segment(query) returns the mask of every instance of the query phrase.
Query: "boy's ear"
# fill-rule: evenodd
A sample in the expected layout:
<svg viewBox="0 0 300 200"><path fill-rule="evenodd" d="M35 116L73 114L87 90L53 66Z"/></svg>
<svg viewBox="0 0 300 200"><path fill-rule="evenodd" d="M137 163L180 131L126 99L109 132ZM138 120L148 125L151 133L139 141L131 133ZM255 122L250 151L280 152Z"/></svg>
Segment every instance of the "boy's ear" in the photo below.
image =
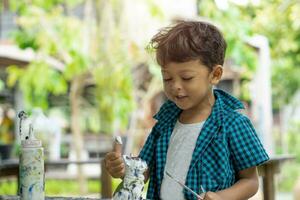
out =
<svg viewBox="0 0 300 200"><path fill-rule="evenodd" d="M213 85L217 85L221 79L223 72L223 67L221 65L218 65L214 66L214 67L211 73L211 84Z"/></svg>

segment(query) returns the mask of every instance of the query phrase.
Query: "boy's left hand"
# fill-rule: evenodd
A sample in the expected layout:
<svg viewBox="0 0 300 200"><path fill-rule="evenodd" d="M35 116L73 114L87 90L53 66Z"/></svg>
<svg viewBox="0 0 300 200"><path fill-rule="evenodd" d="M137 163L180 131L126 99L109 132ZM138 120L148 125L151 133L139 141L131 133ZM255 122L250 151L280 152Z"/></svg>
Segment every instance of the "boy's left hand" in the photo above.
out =
<svg viewBox="0 0 300 200"><path fill-rule="evenodd" d="M204 197L204 200L222 200L221 195L220 197L217 193L213 192L207 192Z"/></svg>

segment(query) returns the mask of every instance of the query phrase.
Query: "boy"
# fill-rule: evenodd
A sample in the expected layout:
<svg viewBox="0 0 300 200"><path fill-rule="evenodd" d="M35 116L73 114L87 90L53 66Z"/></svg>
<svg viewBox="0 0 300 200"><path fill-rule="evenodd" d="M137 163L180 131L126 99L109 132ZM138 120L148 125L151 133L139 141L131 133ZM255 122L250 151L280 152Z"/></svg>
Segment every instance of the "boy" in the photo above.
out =
<svg viewBox="0 0 300 200"><path fill-rule="evenodd" d="M156 51L156 57L161 69L165 94L169 100L163 104L160 110L154 117L157 121L150 134L139 156L147 162L149 168L145 174L146 181L150 178L147 199L161 199L165 200L172 199L198 199L192 193L182 187L165 174L169 173L198 194L205 192L204 200L223 200L248 199L258 191L258 178L256 166L268 160L268 156L259 140L249 119L238 112L243 106L241 102L223 91L212 88L219 83L222 75L226 44L220 31L213 25L205 22L195 21L183 21L172 27L163 29L152 38L151 45ZM119 153L111 152L105 158L106 166L111 175L116 178L124 177L124 165Z"/></svg>

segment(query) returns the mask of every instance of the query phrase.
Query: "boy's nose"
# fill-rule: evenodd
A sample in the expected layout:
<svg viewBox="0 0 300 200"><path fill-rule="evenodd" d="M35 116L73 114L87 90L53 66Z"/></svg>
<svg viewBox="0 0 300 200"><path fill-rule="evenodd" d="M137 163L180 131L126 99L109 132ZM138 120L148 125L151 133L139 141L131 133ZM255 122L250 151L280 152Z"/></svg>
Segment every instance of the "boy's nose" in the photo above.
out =
<svg viewBox="0 0 300 200"><path fill-rule="evenodd" d="M173 89L176 91L181 90L182 89L182 85L180 81L174 81Z"/></svg>

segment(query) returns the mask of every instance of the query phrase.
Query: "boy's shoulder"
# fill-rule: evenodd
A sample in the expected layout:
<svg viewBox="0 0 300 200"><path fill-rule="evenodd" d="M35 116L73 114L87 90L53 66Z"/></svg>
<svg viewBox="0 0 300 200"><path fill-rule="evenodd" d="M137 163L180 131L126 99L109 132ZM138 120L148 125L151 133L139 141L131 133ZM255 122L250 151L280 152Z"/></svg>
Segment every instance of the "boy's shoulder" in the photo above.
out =
<svg viewBox="0 0 300 200"><path fill-rule="evenodd" d="M233 96L229 94L222 90L216 89L215 90L215 94L217 98L216 103L217 110L222 113L216 113L222 115L222 119L223 123L231 125L234 123L238 123L242 121L247 121L250 119L244 114L244 110L245 108L242 102Z"/></svg>
<svg viewBox="0 0 300 200"><path fill-rule="evenodd" d="M243 110L241 109L235 110L229 109L225 109L224 116L223 114L224 120L224 121L230 123L228 124L237 123L241 121L248 120L249 120L248 116L244 114Z"/></svg>

